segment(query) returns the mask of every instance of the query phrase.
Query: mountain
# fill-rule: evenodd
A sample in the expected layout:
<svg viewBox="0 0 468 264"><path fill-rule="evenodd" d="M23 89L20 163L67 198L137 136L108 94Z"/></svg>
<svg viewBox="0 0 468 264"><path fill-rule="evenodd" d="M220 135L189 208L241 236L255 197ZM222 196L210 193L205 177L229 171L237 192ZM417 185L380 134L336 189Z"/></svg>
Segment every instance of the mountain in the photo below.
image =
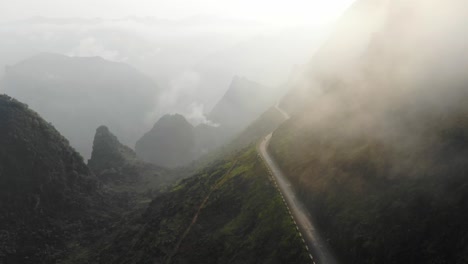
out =
<svg viewBox="0 0 468 264"><path fill-rule="evenodd" d="M186 120L184 116L177 114L172 115L166 115L160 118L149 132L145 133L137 142L135 148L137 155L144 160L165 167L175 167L185 165L193 161L195 154L195 136L194 127Z"/></svg>
<svg viewBox="0 0 468 264"><path fill-rule="evenodd" d="M81 157L56 130L25 105L3 94L0 98L0 204L2 211L0 218L0 263L145 263L149 262L192 263L215 263L219 262L244 263L306 263L310 261L308 254L292 220L262 161L252 147L226 156L199 169L191 177L181 180L173 186L168 186L178 171L169 171L139 160L132 150L119 142L106 126L101 126L96 130L92 156L88 162L90 170L84 163ZM168 115L158 122L155 130L165 136L175 128L193 128L181 115Z"/></svg>
<svg viewBox="0 0 468 264"><path fill-rule="evenodd" d="M217 124L219 124L219 132L222 136L222 142L232 139L232 137L243 130L271 106L274 105L275 101L279 95L274 93L270 93L270 88L241 77L234 77L232 82L226 93L214 107L208 116L208 119Z"/></svg>
<svg viewBox="0 0 468 264"><path fill-rule="evenodd" d="M57 130L24 104L6 95L0 95L0 207L2 211L0 215L0 263L50 263L64 255L67 250L66 241L72 241L76 236L83 235L77 233L79 223L91 220L84 213L100 204L99 183L96 178L85 165L80 155L69 145L67 140L59 134ZM94 219L94 227L101 227L102 219ZM83 231L88 228L83 226Z"/></svg>
<svg viewBox="0 0 468 264"><path fill-rule="evenodd" d="M88 162L88 167L98 174L101 173L105 170L120 166L126 162L131 162L137 158L135 152L131 149L125 145L121 144L117 137L109 131L108 127L104 126L101 126L96 129L96 132L93 143L93 149L92 153L91 158Z"/></svg>
<svg viewBox="0 0 468 264"><path fill-rule="evenodd" d="M275 103L275 99L279 96L277 92L270 92L270 88L263 86L259 84L240 77L235 77L232 82L226 93L207 117L212 124L200 124L194 127L189 124L182 115L166 115L157 122L151 131L145 134L137 143L136 148L137 154L145 160L163 166L173 167L184 165L223 146L233 140L270 107ZM257 135L256 140L259 136L253 130L251 135L245 135L242 144L236 147L237 150L245 147L247 142L251 143L252 136ZM174 120L170 124L168 120Z"/></svg>
<svg viewBox="0 0 468 264"><path fill-rule="evenodd" d="M93 151L88 163L89 168L95 173L100 180L109 186L114 190L130 191L137 192L145 192L157 190L171 183L175 182L178 178L172 173L167 170L153 164L145 162L139 159L134 151L121 143L115 135L110 132L106 126L101 126L97 128L93 143Z"/></svg>
<svg viewBox="0 0 468 264"><path fill-rule="evenodd" d="M163 95L156 105L157 109L147 120L155 120L165 113L185 113L191 111L186 107L194 102L204 105L205 109L212 109L232 80L233 75L238 74L272 87L286 79L292 66L296 64L304 64L313 52L323 38L324 30L315 27L305 28L290 26L276 30L271 25L253 21L227 19L210 16L200 16L171 20L152 17L131 17L107 19L103 18L63 18L35 17L18 21L0 23L0 39L10 39L0 43L0 69L35 55L40 51L51 51L57 53L83 57L99 56L109 61L123 61L135 67L156 81L161 92L176 99L168 100ZM135 142L129 142L109 123L104 120L92 127L92 132L100 124L107 123L125 144L133 147ZM149 130L152 124L147 124L144 130ZM188 89L180 89L181 85L187 86ZM89 158L90 148L85 158ZM4 75L1 69L0 78Z"/></svg>
<svg viewBox="0 0 468 264"><path fill-rule="evenodd" d="M361 45L335 44L334 40L361 36L363 29L350 27L348 31L338 31L323 50L338 48L338 53L322 52L311 62L304 90L319 90L312 96L302 95L304 100L297 101L288 95L281 106L292 112L292 117L274 132L270 147L271 152L296 189L299 198L305 203L321 234L329 243L343 263L466 263L468 252L467 242L468 198L468 106L468 80L464 71L468 65L467 40L459 37L468 34L466 26L468 14L460 1L419 1L390 1L377 12L373 7L382 3L378 1L357 1L350 12L362 11L359 21L378 21ZM345 67L328 67L337 54L353 54L343 60ZM297 89L289 93L300 95ZM350 18L345 15L344 21Z"/></svg>
<svg viewBox="0 0 468 264"><path fill-rule="evenodd" d="M99 259L109 263L309 263L310 259L292 220L289 215L262 162L256 154L255 148L250 148L214 162L196 172L193 176L181 181L168 191L161 194L152 201L144 213L140 214L111 236L102 238L88 257L76 263L92 262Z"/></svg>
<svg viewBox="0 0 468 264"><path fill-rule="evenodd" d="M139 135L146 131L145 118L152 113L158 94L158 87L148 77L131 67L123 63L111 62L98 57L71 57L55 54L43 53L6 68L3 82L4 92L28 104L56 126L58 130L66 136L74 147L85 157L89 157L95 128L104 123L108 124L125 143L133 145Z"/></svg>
<svg viewBox="0 0 468 264"><path fill-rule="evenodd" d="M99 127L96 132L93 154L89 163L91 170L87 167L82 158L59 132L26 105L6 95L0 95L0 209L0 263L84 263L80 260L96 252L95 246L125 228L130 220L144 212L151 200L162 192L165 187L174 182L185 174L175 171L170 172L155 165L140 161L131 149L121 144L115 136L104 126ZM101 259L99 263L113 263ZM97 263L96 258L90 263Z"/></svg>
<svg viewBox="0 0 468 264"><path fill-rule="evenodd" d="M21 195L21 199L16 200L17 204L3 204L7 208L12 208L26 206L33 206L37 211L48 210L53 211L58 208L70 210L82 206L69 199L75 195L92 193L97 187L96 179L86 166L81 157L74 149L69 146L68 141L57 132L50 124L46 122L36 113L28 109L27 105L21 103L5 95L0 95L0 120L2 124L0 128L1 138L1 164L2 196L13 198L17 195Z"/></svg>

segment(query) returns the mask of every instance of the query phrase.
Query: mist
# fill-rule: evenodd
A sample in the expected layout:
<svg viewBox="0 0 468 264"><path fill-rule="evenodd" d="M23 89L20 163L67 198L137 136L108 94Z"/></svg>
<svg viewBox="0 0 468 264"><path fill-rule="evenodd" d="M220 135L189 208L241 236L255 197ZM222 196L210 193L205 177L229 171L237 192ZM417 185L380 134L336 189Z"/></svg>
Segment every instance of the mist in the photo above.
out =
<svg viewBox="0 0 468 264"><path fill-rule="evenodd" d="M0 4L0 240L0 263L307 263L328 264L347 263L374 264L389 263L466 264L468 256L468 14L467 4L461 0L335 0L331 1L203 0L137 0L101 1L83 0L78 4L68 0L18 0Z"/></svg>
<svg viewBox="0 0 468 264"><path fill-rule="evenodd" d="M398 259L410 260L415 263L429 263L443 253L445 261L462 263L462 254L454 253L463 242L461 236L453 235L448 246L439 236L441 223L452 222L455 227L463 229L463 224L457 220L465 218L466 180L468 95L466 71L468 60L466 44L468 10L462 1L357 1L344 15L327 41L312 58L310 62L291 83L292 89L279 105L293 116L273 134L271 150L293 182L299 194L313 214L317 224L343 262L374 263L372 259L391 261Z"/></svg>
<svg viewBox="0 0 468 264"><path fill-rule="evenodd" d="M89 96L96 99L80 102L75 111L80 111L84 124L80 132L70 119L63 109L47 106L47 97L52 98L58 96L43 89L25 92L8 81L2 80L0 90L27 103L60 129L85 158L90 156L95 127L107 124L125 144L131 146L165 114L181 113L194 125L205 124L217 125L206 117L226 92L235 76L242 76L269 86L272 94L281 94L285 83L295 65L305 64L327 34L327 30L315 25L300 25L276 26L266 22L218 17L213 15L194 15L186 18L172 19L133 16L112 19L104 18L51 18L40 16L24 19L12 20L0 23L0 35L4 41L0 45L0 67L4 69L26 63L39 54L60 54L75 59L99 57L107 61L130 66L152 81L154 85L146 86L143 109L141 105L127 106L128 111L137 111L139 116L131 118L135 123L128 122L128 118L119 118L110 114L104 118L96 118L96 109L103 107L112 112L117 111L115 107L104 103L102 99L112 95L131 93L133 88L131 84L116 91L108 90L90 92ZM75 86L74 90L87 89L65 80L59 86ZM50 77L60 75L50 68L48 72L42 72ZM35 77L34 81L40 85L46 77ZM0 78L11 79L2 69ZM75 69L76 76L81 76L80 69ZM40 93L42 104L34 93ZM110 80L105 86L114 86Z"/></svg>
<svg viewBox="0 0 468 264"><path fill-rule="evenodd" d="M464 73L467 66L467 53L465 49L468 40L465 36L467 16L460 3L455 1L448 3L440 3L436 1L359 1L343 16L329 39L314 55L312 60L290 83L293 88L283 100L282 106L292 112L322 108L324 111L318 111L313 115L325 119L322 115L332 112L358 111L362 108L362 114L372 115L407 105L414 109L431 109L435 111L450 111L461 97L465 96L466 77Z"/></svg>
<svg viewBox="0 0 468 264"><path fill-rule="evenodd" d="M359 153L358 148L374 147L376 164L367 165L377 170L369 173L390 179L403 177L416 178L432 175L443 167L439 160L456 165L464 154L465 138L464 126L468 112L466 101L468 95L466 70L468 66L466 27L468 14L460 1L439 2L435 1L359 1L343 16L329 39L297 77L291 81L292 89L282 101L280 105L294 116L288 129L300 134L294 142L308 142L310 148L316 148L331 156L331 160L319 159L331 169L334 163L353 162L353 155ZM451 172L451 177L463 177L463 171ZM299 153L308 151L301 146ZM308 181L306 176L301 181Z"/></svg>

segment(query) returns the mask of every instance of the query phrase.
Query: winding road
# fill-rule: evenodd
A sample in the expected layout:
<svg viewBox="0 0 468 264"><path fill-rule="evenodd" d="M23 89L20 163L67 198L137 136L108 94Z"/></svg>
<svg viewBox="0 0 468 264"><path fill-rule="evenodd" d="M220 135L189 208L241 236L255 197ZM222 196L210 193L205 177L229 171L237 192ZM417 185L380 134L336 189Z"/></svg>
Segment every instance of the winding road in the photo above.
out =
<svg viewBox="0 0 468 264"><path fill-rule="evenodd" d="M337 263L333 256L328 249L326 243L322 240L314 227L311 217L300 200L297 199L294 190L292 186L272 157L268 152L268 147L273 133L269 133L259 144L258 149L259 154L267 167L272 178L283 199L288 211L292 218L309 254L312 263L317 264L335 264ZM276 104L275 108L287 119L289 119L289 115L282 110Z"/></svg>

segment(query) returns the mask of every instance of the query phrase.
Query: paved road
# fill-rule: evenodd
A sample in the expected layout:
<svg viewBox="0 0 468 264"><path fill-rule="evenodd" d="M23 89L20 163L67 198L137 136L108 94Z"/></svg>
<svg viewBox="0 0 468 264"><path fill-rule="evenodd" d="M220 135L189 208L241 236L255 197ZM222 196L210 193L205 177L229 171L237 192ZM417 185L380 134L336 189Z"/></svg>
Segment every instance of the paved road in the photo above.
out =
<svg viewBox="0 0 468 264"><path fill-rule="evenodd" d="M302 237L307 250L309 251L309 256L314 264L335 264L337 263L333 256L329 251L326 244L320 237L316 231L312 222L309 214L301 202L297 199L294 191L290 183L274 160L268 152L268 147L273 133L271 133L263 139L259 146L258 152L265 163L281 194L290 214L295 222L296 226ZM276 106L276 107L288 120L289 116Z"/></svg>
<svg viewBox="0 0 468 264"><path fill-rule="evenodd" d="M287 113L279 107L279 102L275 105L275 109L281 113L284 117L286 120L290 118L289 114Z"/></svg>

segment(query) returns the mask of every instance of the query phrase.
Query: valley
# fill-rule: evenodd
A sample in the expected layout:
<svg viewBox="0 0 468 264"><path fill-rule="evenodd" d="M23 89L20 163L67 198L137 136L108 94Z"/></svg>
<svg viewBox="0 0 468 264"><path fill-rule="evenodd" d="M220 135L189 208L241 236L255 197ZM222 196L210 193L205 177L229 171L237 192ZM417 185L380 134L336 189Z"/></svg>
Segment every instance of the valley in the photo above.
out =
<svg viewBox="0 0 468 264"><path fill-rule="evenodd" d="M17 20L0 23L0 64L6 66L0 75L0 264L258 264L308 263L317 264L468 264L468 49L468 10L464 1L398 0L260 1L206 1L202 4L183 0L175 2L121 1L84 7L72 6L69 0L47 0L48 5L31 4L30 0L20 0L26 9L7 3ZM30 10L51 15L23 19ZM57 18L51 7L71 17ZM90 18L90 11L98 11L103 17ZM70 8L83 18L70 16ZM119 11L127 16L112 19ZM163 17L144 16L156 12Z"/></svg>

